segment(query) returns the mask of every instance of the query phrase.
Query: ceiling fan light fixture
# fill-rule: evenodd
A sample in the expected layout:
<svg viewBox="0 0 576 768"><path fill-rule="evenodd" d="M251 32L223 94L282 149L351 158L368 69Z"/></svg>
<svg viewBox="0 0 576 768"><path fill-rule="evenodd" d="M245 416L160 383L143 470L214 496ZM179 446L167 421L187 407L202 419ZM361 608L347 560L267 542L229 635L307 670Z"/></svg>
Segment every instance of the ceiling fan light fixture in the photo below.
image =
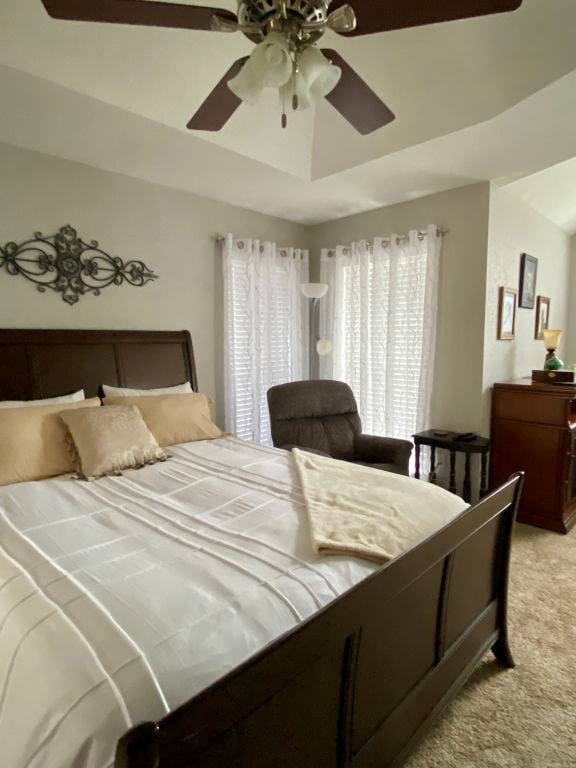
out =
<svg viewBox="0 0 576 768"><path fill-rule="evenodd" d="M262 95L264 88L261 77L250 65L250 60L247 60L239 73L227 83L229 89L243 102L250 105L256 105Z"/></svg>
<svg viewBox="0 0 576 768"><path fill-rule="evenodd" d="M266 87L280 87L286 83L290 78L292 73L293 65L288 42L283 36L277 33L270 33L264 42L257 46L253 55L253 65L260 73Z"/></svg>
<svg viewBox="0 0 576 768"><path fill-rule="evenodd" d="M298 69L302 76L307 93L307 100L311 106L332 92L339 82L342 75L342 70L336 66L323 54L319 48L313 46L304 50L298 61Z"/></svg>
<svg viewBox="0 0 576 768"><path fill-rule="evenodd" d="M277 33L270 33L263 42L256 46L252 54L238 75L228 82L228 86L236 96L246 103L253 105L257 103L265 87L279 88L283 86L290 80L293 70L293 65L288 42L283 36Z"/></svg>
<svg viewBox="0 0 576 768"><path fill-rule="evenodd" d="M327 25L331 30L339 34L343 34L355 31L357 26L357 18L354 9L349 5L347 4L335 10L328 16Z"/></svg>

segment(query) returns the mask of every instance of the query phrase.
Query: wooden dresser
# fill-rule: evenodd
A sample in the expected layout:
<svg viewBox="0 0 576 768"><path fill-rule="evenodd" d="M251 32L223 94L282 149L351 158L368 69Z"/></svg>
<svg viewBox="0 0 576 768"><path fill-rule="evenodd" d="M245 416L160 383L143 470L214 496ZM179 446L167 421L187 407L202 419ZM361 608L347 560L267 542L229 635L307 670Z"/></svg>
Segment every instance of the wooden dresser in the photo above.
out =
<svg viewBox="0 0 576 768"><path fill-rule="evenodd" d="M492 414L490 482L493 489L505 481L514 471L523 470L526 474L524 492L520 502L518 521L566 534L576 522L576 385L555 385L534 383L528 378L509 383L495 384L493 392Z"/></svg>

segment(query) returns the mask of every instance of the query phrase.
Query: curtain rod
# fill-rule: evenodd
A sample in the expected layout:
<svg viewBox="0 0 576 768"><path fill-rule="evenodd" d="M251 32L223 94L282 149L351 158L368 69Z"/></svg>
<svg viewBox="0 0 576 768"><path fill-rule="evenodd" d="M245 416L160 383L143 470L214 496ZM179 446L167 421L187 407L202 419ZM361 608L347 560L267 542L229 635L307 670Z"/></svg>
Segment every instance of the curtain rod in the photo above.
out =
<svg viewBox="0 0 576 768"><path fill-rule="evenodd" d="M437 237L443 237L448 234L450 230L444 227L437 227ZM372 236L367 238L361 238L362 241L369 242L375 239L381 239L387 242L387 237ZM428 233L427 230L418 230L416 233L418 238L422 239L427 236ZM407 235L400 235L399 238L401 240L405 240L409 239Z"/></svg>
<svg viewBox="0 0 576 768"><path fill-rule="evenodd" d="M450 230L445 227L437 227L437 234L439 237L443 237L448 234ZM220 233L216 233L213 237L213 240L217 243L221 243L225 241L227 237ZM417 236L422 238L427 235L427 231L419 230ZM368 242L374 239L374 237L369 238L362 238Z"/></svg>
<svg viewBox="0 0 576 768"><path fill-rule="evenodd" d="M449 229L444 227L437 227L437 237L443 237L449 233ZM420 230L416 232L416 235L419 240L423 240L427 235L429 233L425 230ZM405 241L409 240L409 235L400 235L398 238L399 241ZM363 238L364 242L369 242L372 240L376 239L374 236L369 238ZM389 244L389 240L385 237L383 238L376 238L381 239L385 242Z"/></svg>

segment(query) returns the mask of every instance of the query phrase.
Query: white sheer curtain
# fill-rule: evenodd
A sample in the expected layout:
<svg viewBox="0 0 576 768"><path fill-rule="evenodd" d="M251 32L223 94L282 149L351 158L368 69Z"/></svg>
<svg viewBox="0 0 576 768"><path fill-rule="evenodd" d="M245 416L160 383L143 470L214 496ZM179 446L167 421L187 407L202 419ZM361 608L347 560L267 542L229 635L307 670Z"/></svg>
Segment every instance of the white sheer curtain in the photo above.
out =
<svg viewBox="0 0 576 768"><path fill-rule="evenodd" d="M273 243L247 239L235 239L229 234L224 242L223 257L225 305L225 403L226 429L240 438L266 444L271 443L267 398L267 391L272 385L308 378L308 305L300 291L300 284L308 282L309 264L308 251L287 247L279 248Z"/></svg>
<svg viewBox="0 0 576 768"><path fill-rule="evenodd" d="M321 306L321 336L333 340L333 353L321 361L321 377L347 381L356 395L365 433L407 438L418 431L428 428L432 390L436 331L438 279L441 242L436 226L430 226L424 234L413 231L403 237L395 235L377 239L371 244L360 242L323 251L321 257L321 280L331 287Z"/></svg>

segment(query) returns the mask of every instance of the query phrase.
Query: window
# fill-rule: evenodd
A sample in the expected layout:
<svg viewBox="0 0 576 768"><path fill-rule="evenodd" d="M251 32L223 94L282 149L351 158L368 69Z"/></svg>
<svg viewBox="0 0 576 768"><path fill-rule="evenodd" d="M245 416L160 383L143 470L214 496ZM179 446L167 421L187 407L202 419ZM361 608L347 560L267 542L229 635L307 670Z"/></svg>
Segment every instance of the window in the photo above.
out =
<svg viewBox="0 0 576 768"><path fill-rule="evenodd" d="M434 226L425 233L410 232L410 236L376 240L372 246L362 242L322 253L322 281L329 283L330 289L321 317L322 336L333 339L334 354L323 363L322 376L348 382L356 395L365 433L406 438L428 426L432 385L437 305L437 287L440 239Z"/></svg>
<svg viewBox="0 0 576 768"><path fill-rule="evenodd" d="M226 428L242 439L271 444L267 397L267 390L274 385L304 378L308 376L308 306L300 292L300 284L308 281L308 252L292 248L278 248L272 243L261 243L255 240L234 240L229 235L224 248L225 323Z"/></svg>

